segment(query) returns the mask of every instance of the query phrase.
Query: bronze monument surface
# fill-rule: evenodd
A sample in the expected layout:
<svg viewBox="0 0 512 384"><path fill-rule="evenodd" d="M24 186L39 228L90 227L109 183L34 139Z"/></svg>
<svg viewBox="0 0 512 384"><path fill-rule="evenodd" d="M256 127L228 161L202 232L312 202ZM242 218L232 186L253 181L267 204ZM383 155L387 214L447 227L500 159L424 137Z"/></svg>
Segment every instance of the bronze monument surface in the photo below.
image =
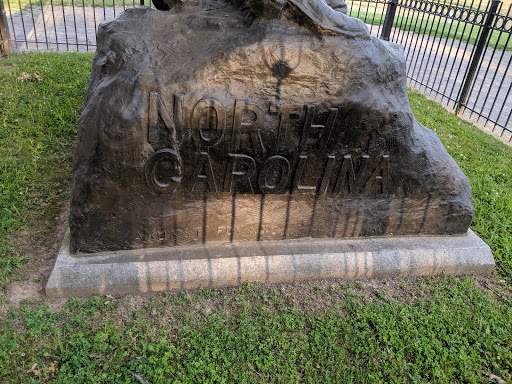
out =
<svg viewBox="0 0 512 384"><path fill-rule="evenodd" d="M403 51L399 46L370 37L365 24L342 13L347 8L342 1L307 0L223 2L217 0L181 3L167 0L155 3L169 12L146 8L130 9L113 21L100 25L97 49L85 97L85 107L79 123L74 166L70 224L70 254L92 263L98 252L117 251L116 263L124 257L133 263L137 256L123 256L122 250L142 250L140 260L167 260L163 253L170 252L181 263L188 247L202 246L211 284L216 273L208 247L224 247L237 258L255 242L264 253L267 279L273 273L266 248L277 242L331 239L466 234L474 214L468 180L444 148L436 134L418 123L409 107ZM366 277L372 275L369 254L363 254ZM237 282L244 281L243 260L238 259ZM374 258L373 269L392 263ZM179 280L183 282L183 265L177 264ZM293 256L294 277L299 269ZM290 245L297 254L302 246ZM172 279L168 271L166 290ZM331 250L344 245L326 245ZM165 271L175 268L166 263Z"/></svg>

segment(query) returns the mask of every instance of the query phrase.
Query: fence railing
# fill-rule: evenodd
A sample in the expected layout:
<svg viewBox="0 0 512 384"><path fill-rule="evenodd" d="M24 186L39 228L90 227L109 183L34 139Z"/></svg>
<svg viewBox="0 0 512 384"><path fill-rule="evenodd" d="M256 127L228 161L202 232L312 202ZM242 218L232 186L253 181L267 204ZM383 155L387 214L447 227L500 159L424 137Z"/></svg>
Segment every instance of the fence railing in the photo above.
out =
<svg viewBox="0 0 512 384"><path fill-rule="evenodd" d="M473 122L508 143L512 143L512 67L512 6L499 1L488 2L468 0L460 1L392 0L385 3L375 0L351 1L349 8L351 15L360 18L368 24L372 34L404 46L409 86L442 103L460 116Z"/></svg>
<svg viewBox="0 0 512 384"><path fill-rule="evenodd" d="M100 22L113 19L126 9L141 5L152 6L151 0L0 0L0 14L4 13L4 17L0 16L0 25L5 24L12 48L16 51L50 50L55 51L72 51L83 52L94 51L96 46L96 33Z"/></svg>
<svg viewBox="0 0 512 384"><path fill-rule="evenodd" d="M402 45L407 63L407 75L411 87L442 103L463 117L492 132L506 142L512 143L512 68L512 5L498 0L388 0L347 0L350 15L362 19L368 26L372 35ZM152 6L149 0L0 0L0 51L3 56L15 51L38 50L71 51L94 51L96 44L96 32L100 22L114 18L127 8L143 5Z"/></svg>

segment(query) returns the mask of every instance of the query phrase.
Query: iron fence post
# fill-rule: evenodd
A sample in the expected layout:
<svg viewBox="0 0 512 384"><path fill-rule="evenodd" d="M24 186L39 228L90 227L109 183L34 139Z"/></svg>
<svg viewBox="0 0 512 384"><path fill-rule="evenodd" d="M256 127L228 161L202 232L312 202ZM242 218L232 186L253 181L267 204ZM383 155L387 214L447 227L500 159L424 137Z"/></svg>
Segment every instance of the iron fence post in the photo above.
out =
<svg viewBox="0 0 512 384"><path fill-rule="evenodd" d="M495 15L501 0L492 0L486 19L482 27L482 30L473 56L471 59L469 68L466 72L463 81L463 86L457 98L457 105L455 111L457 115L460 115L462 107L466 101L472 83L476 73L477 68L485 48L487 39L493 23Z"/></svg>
<svg viewBox="0 0 512 384"><path fill-rule="evenodd" d="M3 0L0 0L0 55L5 56L10 55L12 52L10 43L10 39L8 26L7 21L5 9L4 10Z"/></svg>
<svg viewBox="0 0 512 384"><path fill-rule="evenodd" d="M393 24L397 6L398 4L398 0L391 0L387 2L387 8L384 22L381 34L380 39L384 40L389 41L391 31Z"/></svg>

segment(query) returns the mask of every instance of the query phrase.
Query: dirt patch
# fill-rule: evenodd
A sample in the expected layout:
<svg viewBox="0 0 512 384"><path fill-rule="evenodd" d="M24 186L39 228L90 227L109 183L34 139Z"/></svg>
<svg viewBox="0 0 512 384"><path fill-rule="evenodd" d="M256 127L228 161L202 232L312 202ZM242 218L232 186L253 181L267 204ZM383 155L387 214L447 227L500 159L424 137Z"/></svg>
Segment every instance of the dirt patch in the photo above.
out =
<svg viewBox="0 0 512 384"><path fill-rule="evenodd" d="M140 295L136 295L132 294L124 296L119 296L122 297L124 302L127 307L128 308L132 310L136 310L144 308L149 298L149 294L145 293Z"/></svg>
<svg viewBox="0 0 512 384"><path fill-rule="evenodd" d="M28 259L20 270L13 277L6 290L0 293L0 297L10 304L17 306L24 300L30 298L37 300L44 300L52 309L57 310L62 308L67 299L47 299L45 293L45 286L52 270L66 230L69 213L69 201L61 201L45 216L33 215L27 220L28 224L16 232L16 251ZM52 216L52 220L47 220L48 216Z"/></svg>
<svg viewBox="0 0 512 384"><path fill-rule="evenodd" d="M27 281L14 281L9 284L6 293L6 297L12 305L18 306L20 302L26 299L31 298L37 300L43 299L45 297L43 288L39 282Z"/></svg>
<svg viewBox="0 0 512 384"><path fill-rule="evenodd" d="M503 299L504 300L512 303L512 292L507 287L506 281L497 277L498 278L484 277L480 277L477 282L479 288L483 291L491 292L495 295Z"/></svg>

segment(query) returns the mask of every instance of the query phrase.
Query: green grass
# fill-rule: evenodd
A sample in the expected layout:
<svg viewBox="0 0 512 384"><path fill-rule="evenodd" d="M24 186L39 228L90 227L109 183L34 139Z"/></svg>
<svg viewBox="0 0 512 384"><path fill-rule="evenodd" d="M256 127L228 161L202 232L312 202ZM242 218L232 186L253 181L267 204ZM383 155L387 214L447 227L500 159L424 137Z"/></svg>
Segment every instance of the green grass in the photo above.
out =
<svg viewBox="0 0 512 384"><path fill-rule="evenodd" d="M43 220L51 224L61 207L57 205L69 195L72 149L75 139L76 125L82 109L82 100L89 71L92 55L67 54L63 55L47 54L36 55L14 55L8 58L0 59L0 288L6 285L10 276L21 264L22 259L15 249L16 231L29 221ZM18 80L22 72L30 74L38 72L41 79Z"/></svg>
<svg viewBox="0 0 512 384"><path fill-rule="evenodd" d="M425 98L425 96L415 92L410 92L410 103L417 120L437 133L450 154L457 162L470 181L472 192L472 201L475 208L475 217L471 227L491 248L497 264L497 269L508 282L512 285L512 147L506 145L499 142L492 136L483 132L473 125L458 118L453 114L447 111L438 104Z"/></svg>
<svg viewBox="0 0 512 384"><path fill-rule="evenodd" d="M51 382L56 383L137 383L139 377L152 384L176 382L215 383L364 383L482 383L491 374L510 380L512 369L512 306L480 291L475 280L440 277L412 283L403 282L393 291L365 289L364 284L295 284L263 288L249 283L236 289L204 290L194 293L147 295L135 308L127 300L94 297L87 300L69 300L63 310L52 311L42 302L27 301L18 308L13 308L0 322L0 380L5 383Z"/></svg>
<svg viewBox="0 0 512 384"><path fill-rule="evenodd" d="M416 383L490 383L489 375L496 375L512 383L512 298L495 282L489 281L498 295L484 288L487 282L478 279L441 276L427 279L351 283L329 282L282 285L262 287L250 284L237 288L117 299L95 297L85 300L71 299L60 309L49 309L49 301L26 300L19 306L0 301L0 383L107 383L228 382ZM92 54L29 54L0 58L0 210L1 272L4 286L23 261L17 251L22 231L32 242L34 221L44 222L43 233L52 233L53 223L63 209L60 205L69 197L73 143ZM497 263L496 279L512 285L512 149L418 94L410 92L410 103L418 120L436 131L470 180L476 213L472 228L491 246ZM32 74L37 71L43 80L17 80L22 72Z"/></svg>
<svg viewBox="0 0 512 384"><path fill-rule="evenodd" d="M472 26L463 22L455 21L447 23L446 18L423 15L418 12L405 13L405 17L401 12L396 14L393 26L394 27L404 31L411 31L418 34L439 37L447 39L456 39L476 45L478 40L480 29ZM359 18L367 24L378 25L383 25L384 21L385 13L377 8L376 12L366 12L366 8L362 7L360 11L356 7L349 15ZM509 34L496 31L491 32L488 42L489 47L508 51L512 50L512 44L508 38ZM407 41L405 36L403 42Z"/></svg>

